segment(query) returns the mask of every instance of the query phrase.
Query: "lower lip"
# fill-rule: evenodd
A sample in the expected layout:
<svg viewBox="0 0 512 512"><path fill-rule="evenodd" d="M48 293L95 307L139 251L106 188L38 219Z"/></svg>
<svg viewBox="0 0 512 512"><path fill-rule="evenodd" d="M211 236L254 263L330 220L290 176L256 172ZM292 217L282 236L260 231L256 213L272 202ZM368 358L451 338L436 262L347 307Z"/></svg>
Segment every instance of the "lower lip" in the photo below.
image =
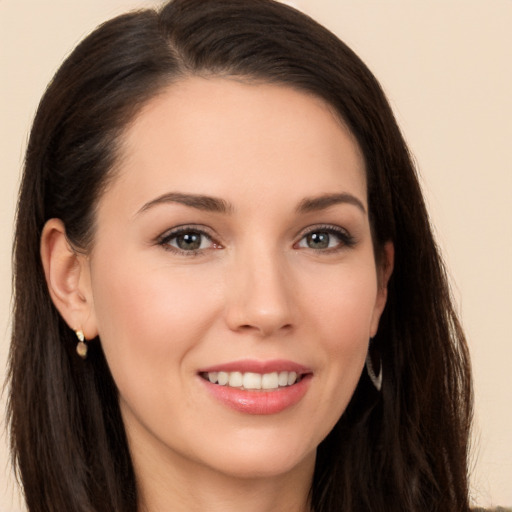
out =
<svg viewBox="0 0 512 512"><path fill-rule="evenodd" d="M293 385L268 391L260 390L251 391L214 384L200 377L209 392L218 400L232 409L243 413L257 415L265 415L276 414L298 403L304 396L307 392L312 375L305 375L299 382Z"/></svg>

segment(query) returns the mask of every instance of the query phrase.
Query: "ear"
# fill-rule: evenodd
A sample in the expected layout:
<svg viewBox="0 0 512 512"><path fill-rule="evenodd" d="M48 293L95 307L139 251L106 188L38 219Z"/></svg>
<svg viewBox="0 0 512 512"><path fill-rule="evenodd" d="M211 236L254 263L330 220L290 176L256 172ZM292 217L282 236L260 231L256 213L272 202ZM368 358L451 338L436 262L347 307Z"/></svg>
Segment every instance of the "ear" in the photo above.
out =
<svg viewBox="0 0 512 512"><path fill-rule="evenodd" d="M370 337L374 337L377 332L380 319L385 307L387 299L388 287L389 280L392 274L394 265L394 247L393 242L389 241L384 244L383 251L379 267L377 269L377 275L378 287L376 300L371 322Z"/></svg>
<svg viewBox="0 0 512 512"><path fill-rule="evenodd" d="M50 219L44 226L41 238L40 253L47 284L52 301L62 317L72 330L82 330L86 339L91 339L97 336L97 330L92 297L89 260L87 255L77 252L70 244L66 236L65 226L60 219Z"/></svg>

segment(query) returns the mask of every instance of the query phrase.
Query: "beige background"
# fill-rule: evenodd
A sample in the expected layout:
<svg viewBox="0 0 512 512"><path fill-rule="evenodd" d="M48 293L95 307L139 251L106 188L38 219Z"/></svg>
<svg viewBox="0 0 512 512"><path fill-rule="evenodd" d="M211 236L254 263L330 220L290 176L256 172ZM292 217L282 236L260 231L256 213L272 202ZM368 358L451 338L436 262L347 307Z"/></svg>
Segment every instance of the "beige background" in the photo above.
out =
<svg viewBox="0 0 512 512"><path fill-rule="evenodd" d="M472 462L472 493L475 504L512 506L512 347L509 323L512 317L512 29L512 0L438 0L298 0L292 2L337 33L364 59L383 84L419 166L433 221L453 279L454 292L466 327L473 358L476 394L476 416ZM10 250L17 184L29 126L38 101L47 83L68 51L99 22L130 8L159 3L140 0L0 0L0 163L0 381L3 381L9 336L10 282ZM9 467L5 434L0 437L0 512L18 512L22 510ZM5 408L5 398L0 404L0 412Z"/></svg>

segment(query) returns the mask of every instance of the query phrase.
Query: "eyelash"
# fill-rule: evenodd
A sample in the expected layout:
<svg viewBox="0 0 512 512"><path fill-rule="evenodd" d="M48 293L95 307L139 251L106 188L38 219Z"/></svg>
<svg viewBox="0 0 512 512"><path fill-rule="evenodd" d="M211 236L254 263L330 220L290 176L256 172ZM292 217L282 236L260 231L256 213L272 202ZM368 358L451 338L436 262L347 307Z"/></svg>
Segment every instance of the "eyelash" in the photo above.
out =
<svg viewBox="0 0 512 512"><path fill-rule="evenodd" d="M166 250L180 255L189 256L196 256L202 253L206 248L201 248L190 250L184 250L174 246L170 242L182 235L192 234L201 236L209 240L212 246L207 249L219 249L223 247L220 244L216 243L210 234L206 231L195 226L182 226L166 232L157 239L157 244L161 246ZM339 239L340 243L335 247L319 249L305 247L305 248L322 253L335 253L344 249L353 247L356 243L355 238L347 231L340 227L332 225L321 225L309 228L301 234L299 240L294 245L294 249L308 236L315 234L324 233L328 235L333 235Z"/></svg>
<svg viewBox="0 0 512 512"><path fill-rule="evenodd" d="M324 233L329 235L333 235L338 238L340 242L336 247L320 249L308 248L311 250L323 253L335 253L347 248L351 248L356 244L356 240L346 229L333 225L319 225L308 229L301 234L298 242L293 246L297 245L308 236L313 234Z"/></svg>
<svg viewBox="0 0 512 512"><path fill-rule="evenodd" d="M184 250L169 244L172 240L177 238L181 235L185 235L190 234L199 235L209 240L214 245L211 248L217 249L222 247L221 245L215 242L210 234L204 230L195 226L182 226L166 232L157 239L157 243L166 250L180 255L189 256L195 256L200 254L206 249Z"/></svg>

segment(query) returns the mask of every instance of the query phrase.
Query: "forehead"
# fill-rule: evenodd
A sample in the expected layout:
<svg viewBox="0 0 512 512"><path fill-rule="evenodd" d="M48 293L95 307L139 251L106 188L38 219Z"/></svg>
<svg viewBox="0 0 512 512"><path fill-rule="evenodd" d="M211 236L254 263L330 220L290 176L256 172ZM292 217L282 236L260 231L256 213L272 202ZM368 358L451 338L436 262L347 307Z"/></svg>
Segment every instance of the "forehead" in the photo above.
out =
<svg viewBox="0 0 512 512"><path fill-rule="evenodd" d="M116 181L121 187L130 188L133 201L142 204L153 196L169 191L191 192L211 195L241 197L251 191L263 198L285 193L306 196L335 191L342 192L349 188L366 202L366 183L363 157L355 139L330 106L315 96L281 85L242 82L234 79L193 77L171 85L147 103L126 130L123 139Z"/></svg>

